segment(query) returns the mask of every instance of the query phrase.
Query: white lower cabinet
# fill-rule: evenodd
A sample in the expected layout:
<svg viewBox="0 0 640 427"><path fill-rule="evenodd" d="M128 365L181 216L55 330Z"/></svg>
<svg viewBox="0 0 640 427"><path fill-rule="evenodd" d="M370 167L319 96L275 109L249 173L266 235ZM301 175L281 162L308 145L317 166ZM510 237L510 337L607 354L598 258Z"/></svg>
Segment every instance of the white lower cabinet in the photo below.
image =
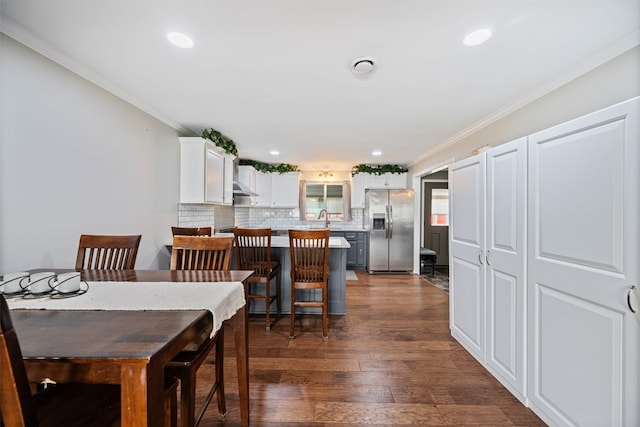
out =
<svg viewBox="0 0 640 427"><path fill-rule="evenodd" d="M638 294L640 243L640 97L625 102L498 147L450 166L450 324L452 335L508 389L551 426L640 426L640 298Z"/></svg>

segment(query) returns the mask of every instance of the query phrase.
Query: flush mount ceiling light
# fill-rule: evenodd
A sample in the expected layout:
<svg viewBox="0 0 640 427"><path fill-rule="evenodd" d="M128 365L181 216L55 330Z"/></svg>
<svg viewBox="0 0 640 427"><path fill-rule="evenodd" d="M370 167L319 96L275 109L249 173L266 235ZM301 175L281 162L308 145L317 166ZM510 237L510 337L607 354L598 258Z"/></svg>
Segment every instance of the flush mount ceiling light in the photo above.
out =
<svg viewBox="0 0 640 427"><path fill-rule="evenodd" d="M185 49L191 48L195 45L192 39L184 34L176 32L171 32L167 34L167 38L169 42L178 47Z"/></svg>
<svg viewBox="0 0 640 427"><path fill-rule="evenodd" d="M279 151L275 150L271 150L269 153L274 156L276 156L280 154Z"/></svg>
<svg viewBox="0 0 640 427"><path fill-rule="evenodd" d="M381 156L382 154L383 153L379 150L374 150L373 152L372 150L372 155L375 156Z"/></svg>
<svg viewBox="0 0 640 427"><path fill-rule="evenodd" d="M351 67L354 74L367 74L373 71L375 67L375 63L373 59L369 57L361 57L355 59L352 63Z"/></svg>
<svg viewBox="0 0 640 427"><path fill-rule="evenodd" d="M465 37L463 41L464 45L469 46L476 46L481 44L485 42L492 36L492 32L486 28L482 28L484 29L479 29L474 31L470 33Z"/></svg>

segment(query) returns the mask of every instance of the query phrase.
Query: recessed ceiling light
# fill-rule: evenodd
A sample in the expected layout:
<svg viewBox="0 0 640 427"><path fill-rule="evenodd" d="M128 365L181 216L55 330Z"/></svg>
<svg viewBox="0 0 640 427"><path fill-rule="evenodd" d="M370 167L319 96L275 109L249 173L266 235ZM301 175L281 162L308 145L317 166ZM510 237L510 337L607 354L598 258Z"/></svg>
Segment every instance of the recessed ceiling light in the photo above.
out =
<svg viewBox="0 0 640 427"><path fill-rule="evenodd" d="M492 36L492 32L488 29L484 28L483 29L479 29L470 33L465 37L463 41L464 45L469 46L475 46L481 44L485 42Z"/></svg>
<svg viewBox="0 0 640 427"><path fill-rule="evenodd" d="M167 38L169 42L178 47L186 49L191 48L195 45L192 39L184 34L176 32L171 32L167 34Z"/></svg>
<svg viewBox="0 0 640 427"><path fill-rule="evenodd" d="M271 150L270 153L272 155L276 156L280 154L279 151L275 150Z"/></svg>
<svg viewBox="0 0 640 427"><path fill-rule="evenodd" d="M355 59L352 63L352 71L356 74L365 74L369 73L373 71L375 67L375 63L372 57L361 57Z"/></svg>
<svg viewBox="0 0 640 427"><path fill-rule="evenodd" d="M381 156L382 154L383 153L379 150L374 150L372 153L373 156Z"/></svg>

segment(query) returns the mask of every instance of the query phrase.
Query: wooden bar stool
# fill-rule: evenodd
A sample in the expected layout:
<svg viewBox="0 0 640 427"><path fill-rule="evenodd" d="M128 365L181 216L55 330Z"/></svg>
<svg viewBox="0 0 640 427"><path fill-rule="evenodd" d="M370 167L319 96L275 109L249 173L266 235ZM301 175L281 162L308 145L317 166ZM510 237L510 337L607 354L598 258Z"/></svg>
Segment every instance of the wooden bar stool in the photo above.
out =
<svg viewBox="0 0 640 427"><path fill-rule="evenodd" d="M197 236L212 236L212 227L180 227L172 226L172 235L174 236L178 235Z"/></svg>
<svg viewBox="0 0 640 427"><path fill-rule="evenodd" d="M431 267L431 271L432 275L435 274L435 265L437 254L436 252L428 248L421 247L420 252L420 260L421 274L426 274L426 267L428 263Z"/></svg>
<svg viewBox="0 0 640 427"><path fill-rule="evenodd" d="M291 261L291 304L290 339L294 339L295 313L296 308L320 307L322 311L322 319L323 339L328 341L328 256L330 232L328 228L319 230L289 230L289 246ZM316 290L320 290L321 297L318 301ZM302 299L303 295L313 297L312 299Z"/></svg>
<svg viewBox="0 0 640 427"><path fill-rule="evenodd" d="M234 243L237 263L240 270L254 270L253 274L247 281L247 289L246 296L248 302L258 300L265 302L265 327L268 332L271 328L270 315L272 302L276 301L276 308L277 320L281 315L281 267L280 262L271 259L271 228L256 228L252 229L235 227L233 231L235 239ZM275 293L271 292L271 282L275 277ZM264 282L264 293L259 292L259 286Z"/></svg>

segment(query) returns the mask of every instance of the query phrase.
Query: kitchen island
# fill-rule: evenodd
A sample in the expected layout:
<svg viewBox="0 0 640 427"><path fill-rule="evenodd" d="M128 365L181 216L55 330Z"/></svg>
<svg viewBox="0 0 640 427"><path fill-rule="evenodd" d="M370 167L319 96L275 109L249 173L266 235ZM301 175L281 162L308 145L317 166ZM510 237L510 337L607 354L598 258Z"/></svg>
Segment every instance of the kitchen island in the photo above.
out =
<svg viewBox="0 0 640 427"><path fill-rule="evenodd" d="M329 296L328 307L330 315L346 315L346 285L347 253L351 246L349 242L343 237L330 237L329 248L329 258L328 262L329 272L328 292ZM291 288L291 280L290 276L291 264L289 249L289 236L271 236L272 259L281 262L281 284L282 314L290 314ZM265 303L261 301L252 301L249 308L251 313L265 313ZM304 308L298 312L305 313L316 313L321 314L321 308ZM221 237L229 236L233 238L233 233L218 233L214 236ZM234 249L232 260L232 270L236 266ZM275 314L276 307L274 303L271 306L272 314ZM272 292L275 292L275 279L271 286ZM167 243L166 247L171 253L172 245Z"/></svg>
<svg viewBox="0 0 640 427"><path fill-rule="evenodd" d="M329 314L336 315L346 315L346 268L347 252L350 245L344 237L330 237L329 250L329 272L328 293L329 297L328 304ZM289 236L273 236L271 240L272 252L272 259L281 262L281 281L282 314L289 314L291 306L291 279L290 275L291 269L291 263L289 249ZM265 313L265 306L263 301L255 301L250 304L250 313ZM320 308L304 308L300 313L316 313L321 314ZM271 304L271 310L275 313L275 304ZM276 283L271 284L273 290Z"/></svg>

